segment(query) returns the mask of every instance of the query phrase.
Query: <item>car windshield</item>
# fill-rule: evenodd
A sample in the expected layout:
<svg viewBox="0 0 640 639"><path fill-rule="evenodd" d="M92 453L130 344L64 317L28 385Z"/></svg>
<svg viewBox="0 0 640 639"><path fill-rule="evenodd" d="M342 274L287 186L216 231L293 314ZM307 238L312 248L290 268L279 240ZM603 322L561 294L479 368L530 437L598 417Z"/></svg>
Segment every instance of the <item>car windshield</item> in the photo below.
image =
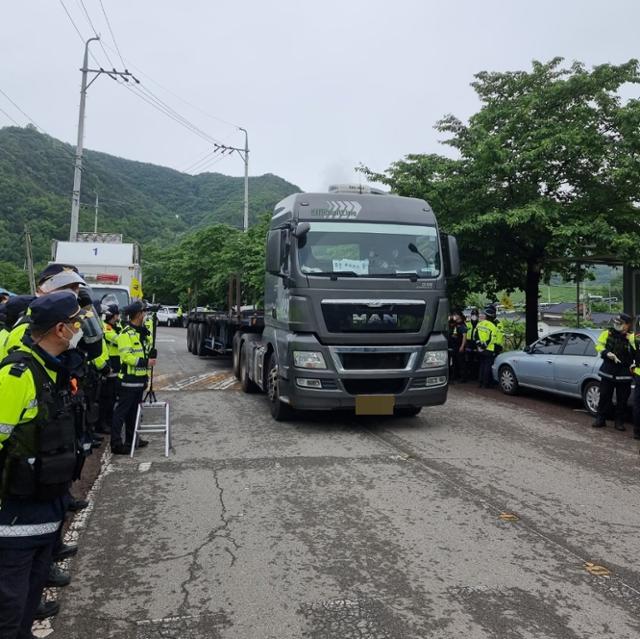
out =
<svg viewBox="0 0 640 639"><path fill-rule="evenodd" d="M407 277L434 278L440 274L440 258L437 232L435 226L429 226L371 223L335 222L312 222L308 233L299 247L298 256L300 272L309 275L329 275L351 277Z"/></svg>
<svg viewBox="0 0 640 639"><path fill-rule="evenodd" d="M92 299L104 304L116 303L121 309L130 304L129 293L124 289L118 289L96 286L91 286Z"/></svg>

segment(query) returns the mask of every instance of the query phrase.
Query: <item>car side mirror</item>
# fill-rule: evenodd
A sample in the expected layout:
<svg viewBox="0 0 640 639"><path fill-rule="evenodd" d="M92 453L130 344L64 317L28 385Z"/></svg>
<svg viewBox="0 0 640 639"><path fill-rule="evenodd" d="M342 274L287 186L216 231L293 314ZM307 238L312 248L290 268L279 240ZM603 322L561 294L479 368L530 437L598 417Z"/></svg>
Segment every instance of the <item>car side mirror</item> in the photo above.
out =
<svg viewBox="0 0 640 639"><path fill-rule="evenodd" d="M524 352L529 354L532 353L532 349L531 345L526 345L523 350Z"/></svg>

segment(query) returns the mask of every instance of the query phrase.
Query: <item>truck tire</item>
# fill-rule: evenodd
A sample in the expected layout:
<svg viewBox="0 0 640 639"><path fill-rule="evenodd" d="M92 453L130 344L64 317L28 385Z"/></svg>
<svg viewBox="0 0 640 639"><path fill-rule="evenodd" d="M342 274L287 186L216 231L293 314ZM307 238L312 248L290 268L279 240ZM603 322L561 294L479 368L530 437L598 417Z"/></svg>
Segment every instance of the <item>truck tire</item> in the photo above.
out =
<svg viewBox="0 0 640 639"><path fill-rule="evenodd" d="M276 353L272 352L269 359L267 378L266 383L267 397L269 402L271 415L275 421L282 422L292 418L294 414L294 410L287 404L280 400L279 389L279 376Z"/></svg>
<svg viewBox="0 0 640 639"><path fill-rule="evenodd" d="M240 369L241 371L240 357L242 348L242 344L234 337L232 345L232 371L237 380L241 380Z"/></svg>
<svg viewBox="0 0 640 639"><path fill-rule="evenodd" d="M248 351L250 349L241 345L239 355L239 378L242 391L248 394L252 394L258 392L259 390L258 386L249 378Z"/></svg>
<svg viewBox="0 0 640 639"><path fill-rule="evenodd" d="M193 323L189 325L189 330L191 337L190 342L190 346L189 350L192 354L196 355L196 348L197 334L198 324Z"/></svg>
<svg viewBox="0 0 640 639"><path fill-rule="evenodd" d="M187 348L188 352L192 353L192 340L193 342L192 335L192 331L191 326L193 325L189 325L186 336Z"/></svg>
<svg viewBox="0 0 640 639"><path fill-rule="evenodd" d="M202 323L198 325L196 336L195 351L195 355L202 356L206 355L207 351L205 344L206 332L206 325Z"/></svg>

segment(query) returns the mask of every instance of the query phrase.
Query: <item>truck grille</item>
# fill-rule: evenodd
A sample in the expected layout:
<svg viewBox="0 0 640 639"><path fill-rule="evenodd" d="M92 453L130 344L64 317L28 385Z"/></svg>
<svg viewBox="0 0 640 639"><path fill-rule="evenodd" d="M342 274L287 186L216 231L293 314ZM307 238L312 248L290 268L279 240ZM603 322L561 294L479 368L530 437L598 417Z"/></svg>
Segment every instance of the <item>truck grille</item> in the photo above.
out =
<svg viewBox="0 0 640 639"><path fill-rule="evenodd" d="M406 368L410 353L340 353L339 355L342 365L345 370L397 370Z"/></svg>
<svg viewBox="0 0 640 639"><path fill-rule="evenodd" d="M394 301L375 303L365 301L330 301L324 300L321 305L324 319L328 331L334 333L420 333L427 305L422 301Z"/></svg>
<svg viewBox="0 0 640 639"><path fill-rule="evenodd" d="M343 384L347 393L354 395L387 394L398 394L403 392L407 384L407 378L402 378L398 379L344 379Z"/></svg>

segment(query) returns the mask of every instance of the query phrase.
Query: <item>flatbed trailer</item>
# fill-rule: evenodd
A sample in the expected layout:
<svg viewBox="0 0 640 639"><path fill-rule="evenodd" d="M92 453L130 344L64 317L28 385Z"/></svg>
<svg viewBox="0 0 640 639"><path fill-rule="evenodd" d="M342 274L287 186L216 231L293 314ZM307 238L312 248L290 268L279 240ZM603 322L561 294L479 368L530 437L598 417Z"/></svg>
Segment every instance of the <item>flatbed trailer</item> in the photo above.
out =
<svg viewBox="0 0 640 639"><path fill-rule="evenodd" d="M193 354L199 356L212 355L228 356L233 354L234 338L244 334L261 334L264 328L264 311L253 307L243 307L241 303L241 291L240 278L235 275L230 278L229 285L229 305L228 310L208 310L200 308L191 309L187 315L187 350ZM234 364L234 373L238 374L235 361Z"/></svg>

